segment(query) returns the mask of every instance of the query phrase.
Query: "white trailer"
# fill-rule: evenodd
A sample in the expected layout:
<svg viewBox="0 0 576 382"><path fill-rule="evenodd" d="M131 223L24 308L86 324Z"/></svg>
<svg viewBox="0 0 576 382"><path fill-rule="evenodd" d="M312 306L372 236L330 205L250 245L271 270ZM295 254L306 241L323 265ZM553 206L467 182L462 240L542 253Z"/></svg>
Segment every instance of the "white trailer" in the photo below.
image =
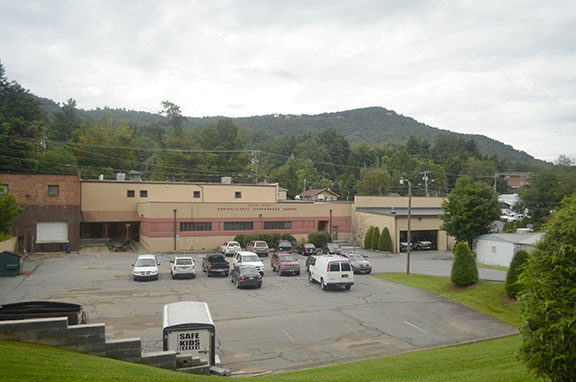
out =
<svg viewBox="0 0 576 382"><path fill-rule="evenodd" d="M163 314L163 350L170 350L184 354L190 354L213 366L215 365L215 327L209 309L208 304L204 302L188 301L183 301L164 305Z"/></svg>

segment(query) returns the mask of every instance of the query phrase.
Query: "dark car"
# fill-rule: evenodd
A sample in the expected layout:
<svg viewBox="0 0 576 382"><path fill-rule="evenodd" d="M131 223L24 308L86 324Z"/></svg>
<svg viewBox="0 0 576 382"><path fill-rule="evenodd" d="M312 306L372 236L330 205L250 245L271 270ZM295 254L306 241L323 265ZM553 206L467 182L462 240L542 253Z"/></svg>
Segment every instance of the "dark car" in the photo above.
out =
<svg viewBox="0 0 576 382"><path fill-rule="evenodd" d="M362 255L358 254L343 254L341 255L349 259L353 267L354 274L370 274L372 270L372 266L370 262L365 259Z"/></svg>
<svg viewBox="0 0 576 382"><path fill-rule="evenodd" d="M298 275L300 274L300 265L296 259L292 254L288 253L274 253L271 259L271 266L273 271L277 271L279 274L281 276L288 273Z"/></svg>
<svg viewBox="0 0 576 382"><path fill-rule="evenodd" d="M299 245L297 250L298 254L304 255L307 256L311 255L315 255L317 254L317 250L314 244L310 243L303 243Z"/></svg>
<svg viewBox="0 0 576 382"><path fill-rule="evenodd" d="M222 254L208 254L203 257L202 264L202 270L207 273L208 277L216 274L226 276L228 276L230 269L230 265Z"/></svg>
<svg viewBox="0 0 576 382"><path fill-rule="evenodd" d="M286 252L288 253L292 251L292 244L290 241L286 240L281 240L277 242L274 249L277 252Z"/></svg>
<svg viewBox="0 0 576 382"><path fill-rule="evenodd" d="M230 274L230 279L233 284L238 288L246 286L247 287L251 287L260 288L262 285L262 276L254 265L239 265L232 270Z"/></svg>
<svg viewBox="0 0 576 382"><path fill-rule="evenodd" d="M327 254L338 254L338 255L342 253L342 251L338 244L332 243L326 243L322 248L322 253Z"/></svg>

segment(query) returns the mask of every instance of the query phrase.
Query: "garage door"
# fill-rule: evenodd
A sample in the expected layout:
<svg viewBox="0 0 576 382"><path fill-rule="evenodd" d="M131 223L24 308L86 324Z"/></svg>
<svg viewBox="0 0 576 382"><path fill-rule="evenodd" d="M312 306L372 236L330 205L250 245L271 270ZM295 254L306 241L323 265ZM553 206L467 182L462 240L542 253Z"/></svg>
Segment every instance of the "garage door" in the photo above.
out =
<svg viewBox="0 0 576 382"><path fill-rule="evenodd" d="M37 238L36 243L68 243L68 222L37 222Z"/></svg>

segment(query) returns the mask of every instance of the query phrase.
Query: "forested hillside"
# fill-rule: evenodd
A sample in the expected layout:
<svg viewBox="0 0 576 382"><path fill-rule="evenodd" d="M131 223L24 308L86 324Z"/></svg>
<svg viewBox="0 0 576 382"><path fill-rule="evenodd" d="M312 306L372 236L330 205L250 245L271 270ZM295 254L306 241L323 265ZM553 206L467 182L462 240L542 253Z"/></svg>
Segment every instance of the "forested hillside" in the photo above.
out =
<svg viewBox="0 0 576 382"><path fill-rule="evenodd" d="M487 155L495 154L500 158L514 161L539 162L530 155L522 151L516 150L512 146L481 135L461 134L428 126L411 118L381 107L372 107L332 113L325 113L317 115L269 115L235 118L230 118L237 127L263 132L275 136L281 136L312 133L331 128L342 133L352 144L367 143L376 143L383 144L394 143L405 144L411 135L432 143L437 137L443 134L451 134L467 140L474 140L481 152ZM126 120L141 124L160 122L165 118L158 114L121 109L98 108L90 111L79 110L80 114L87 118L100 120L106 115L114 120ZM184 117L184 126L197 129L210 124L215 124L221 117ZM54 111L57 104L52 101L47 110ZM45 104L49 106L50 100L44 100Z"/></svg>

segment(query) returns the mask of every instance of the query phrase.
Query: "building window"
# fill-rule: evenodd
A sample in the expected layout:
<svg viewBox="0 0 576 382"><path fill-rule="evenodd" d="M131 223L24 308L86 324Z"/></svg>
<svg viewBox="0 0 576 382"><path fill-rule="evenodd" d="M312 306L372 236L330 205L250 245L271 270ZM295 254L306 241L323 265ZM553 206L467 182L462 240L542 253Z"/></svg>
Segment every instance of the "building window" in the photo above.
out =
<svg viewBox="0 0 576 382"><path fill-rule="evenodd" d="M127 190L127 197L130 198L134 198L135 196L135 191L133 190Z"/></svg>
<svg viewBox="0 0 576 382"><path fill-rule="evenodd" d="M269 222L264 222L264 229L274 230L291 229L292 229L292 222L290 221L267 221Z"/></svg>
<svg viewBox="0 0 576 382"><path fill-rule="evenodd" d="M148 191L146 190L140 190L140 197L144 198L148 197Z"/></svg>
<svg viewBox="0 0 576 382"><path fill-rule="evenodd" d="M48 185L48 196L58 196L59 194L59 186L57 185Z"/></svg>
<svg viewBox="0 0 576 382"><path fill-rule="evenodd" d="M253 230L253 222L224 222L224 230L228 231L243 230Z"/></svg>
<svg viewBox="0 0 576 382"><path fill-rule="evenodd" d="M0 194L4 194L8 193L8 185L6 184L0 184Z"/></svg>
<svg viewBox="0 0 576 382"><path fill-rule="evenodd" d="M241 199L242 197L242 192L236 191L235 194L235 198L237 199Z"/></svg>
<svg viewBox="0 0 576 382"><path fill-rule="evenodd" d="M210 222L181 222L180 225L180 231L212 231L212 223Z"/></svg>
<svg viewBox="0 0 576 382"><path fill-rule="evenodd" d="M200 191L194 191L193 193L193 197L196 198L200 198Z"/></svg>

